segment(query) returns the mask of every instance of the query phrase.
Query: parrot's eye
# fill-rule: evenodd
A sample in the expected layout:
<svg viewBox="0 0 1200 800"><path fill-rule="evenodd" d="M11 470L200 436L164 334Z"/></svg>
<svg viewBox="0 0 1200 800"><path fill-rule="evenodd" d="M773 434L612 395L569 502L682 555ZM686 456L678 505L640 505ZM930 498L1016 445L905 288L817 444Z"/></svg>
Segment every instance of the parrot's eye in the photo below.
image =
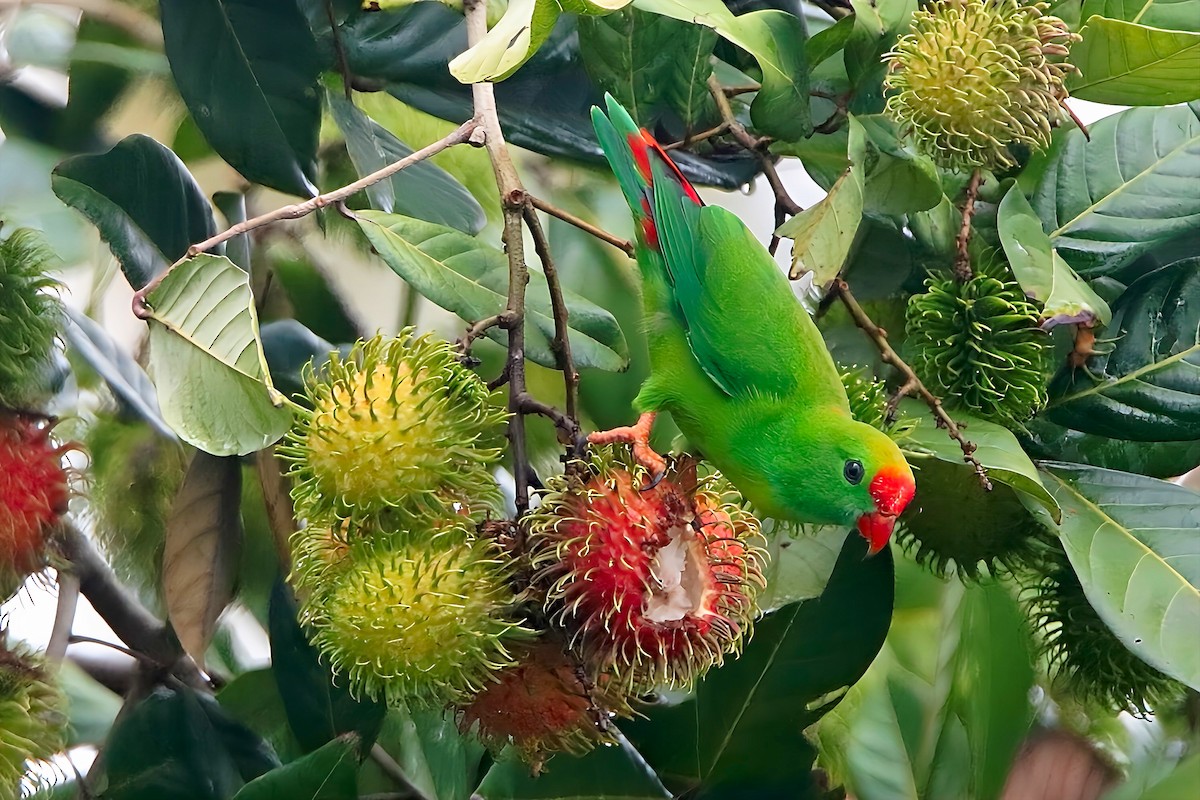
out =
<svg viewBox="0 0 1200 800"><path fill-rule="evenodd" d="M843 473L845 478L850 484L855 485L859 484L862 480L865 474L865 470L861 461L854 459L845 462Z"/></svg>

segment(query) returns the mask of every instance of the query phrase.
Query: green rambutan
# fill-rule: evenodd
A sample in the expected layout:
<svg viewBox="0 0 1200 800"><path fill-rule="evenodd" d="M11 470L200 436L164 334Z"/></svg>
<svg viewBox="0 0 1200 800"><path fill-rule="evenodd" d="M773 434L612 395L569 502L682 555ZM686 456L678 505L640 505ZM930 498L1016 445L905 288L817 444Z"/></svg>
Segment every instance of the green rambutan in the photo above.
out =
<svg viewBox="0 0 1200 800"><path fill-rule="evenodd" d="M509 584L512 563L489 542L473 537L469 520L459 516L401 532L380 532L375 536L346 537L344 528L317 527L306 560L297 559L292 580L305 589L299 618L307 626L312 642L326 655L335 672L348 678L352 690L374 697L420 705L440 705L460 701L481 690L498 671L515 663L509 647L532 634L516 620L517 597Z"/></svg>
<svg viewBox="0 0 1200 800"><path fill-rule="evenodd" d="M1063 77L1075 68L1063 61L1070 43L1078 39L1059 18L1043 14L1049 5L1039 2L1026 5L1016 0L935 0L914 12L911 28L885 57L890 68L885 84L891 91L886 110L915 140L920 149L944 167L959 170L1003 168L1015 164L1009 145L1020 144L1038 150L1048 145L1052 127L1063 115L1061 103L1067 96Z"/></svg>
<svg viewBox="0 0 1200 800"><path fill-rule="evenodd" d="M311 411L300 413L279 454L292 463L293 497L300 517L361 519L389 509L415 514L434 513L467 500L472 508L485 510L484 499L499 497L490 469L501 457L500 439L507 412L490 402L484 381L461 365L453 346L425 335L415 339L407 329L394 339L379 337L356 344L345 360L335 353L319 375L309 366L304 377Z"/></svg>
<svg viewBox="0 0 1200 800"><path fill-rule="evenodd" d="M626 449L601 448L562 477L552 479L538 509L525 519L537 582L547 588L546 606L553 626L560 628L595 680L609 673L632 693L663 687L685 687L739 648L751 631L765 556L755 542L760 537L758 521L738 505L721 499L732 490L717 475L698 484L693 468L681 472L677 466L658 485L646 490L646 471L630 459Z"/></svg>
<svg viewBox="0 0 1200 800"><path fill-rule="evenodd" d="M838 371L848 398L853 419L883 431L886 427L888 394L884 382L873 378L863 367L852 367Z"/></svg>
<svg viewBox="0 0 1200 800"><path fill-rule="evenodd" d="M1017 283L1009 279L1002 265L979 268L971 279L961 282L952 277L932 276L926 281L927 293L911 296L907 311L907 338L905 347L912 356L910 363L926 386L952 407L964 407L984 418L1002 424L1019 427L1047 402L1046 364L1052 347L1048 336L1040 327L1040 310L1028 300Z"/></svg>
<svg viewBox="0 0 1200 800"><path fill-rule="evenodd" d="M58 445L51 435L52 419L38 415L0 411L0 591L5 599L18 589L26 577L46 566L48 559L47 535L67 510L70 494L69 479L61 461L71 445Z"/></svg>
<svg viewBox="0 0 1200 800"><path fill-rule="evenodd" d="M1087 598L1076 574L1060 545L1051 549L1040 570L1026 577L1026 599L1031 619L1040 632L1053 679L1083 701L1096 704L1112 711L1126 711L1141 716L1179 702L1185 691L1183 685L1148 664L1130 651L1102 620Z"/></svg>
<svg viewBox="0 0 1200 800"><path fill-rule="evenodd" d="M59 284L45 274L54 257L37 232L29 229L17 229L0 242L0 408L33 410L40 406L49 393L46 377L52 364L55 343L59 335L63 314L60 300L51 290Z"/></svg>
<svg viewBox="0 0 1200 800"><path fill-rule="evenodd" d="M615 742L615 732L609 721L614 716L630 717L633 713L622 694L613 690L606 675L599 683L591 683L576 660L556 641L540 640L516 651L516 664L501 671L468 703L460 707L458 714L459 727L463 732L474 731L495 755L511 745L538 774L549 755L559 752L582 755L601 743Z"/></svg>
<svg viewBox="0 0 1200 800"><path fill-rule="evenodd" d="M31 764L47 760L66 748L67 717L65 711L66 700L44 667L41 658L20 644L10 644L5 641L4 632L0 630L0 798L15 798L19 796L21 783Z"/></svg>

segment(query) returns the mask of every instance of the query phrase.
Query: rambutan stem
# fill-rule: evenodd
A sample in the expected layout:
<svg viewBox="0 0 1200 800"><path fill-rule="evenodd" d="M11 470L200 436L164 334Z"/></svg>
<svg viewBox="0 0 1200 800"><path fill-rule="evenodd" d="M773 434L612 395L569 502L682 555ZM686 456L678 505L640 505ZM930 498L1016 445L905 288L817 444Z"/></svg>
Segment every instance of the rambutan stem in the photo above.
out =
<svg viewBox="0 0 1200 800"><path fill-rule="evenodd" d="M982 181L982 174L980 168L975 168L967 185L961 219L961 225L956 240L957 253L954 266L954 276L960 282L965 282L971 279L973 275L969 250L972 222L979 191Z"/></svg>

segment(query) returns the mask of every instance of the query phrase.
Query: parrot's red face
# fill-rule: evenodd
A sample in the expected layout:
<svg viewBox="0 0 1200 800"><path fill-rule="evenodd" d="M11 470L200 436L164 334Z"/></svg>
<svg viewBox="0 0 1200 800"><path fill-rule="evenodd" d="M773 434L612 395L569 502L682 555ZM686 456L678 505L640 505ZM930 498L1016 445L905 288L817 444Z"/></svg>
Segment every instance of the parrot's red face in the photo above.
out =
<svg viewBox="0 0 1200 800"><path fill-rule="evenodd" d="M897 518L915 495L915 482L911 471L902 460L899 465L887 464L880 468L869 485L868 491L875 504L875 511L862 515L857 522L858 531L868 541L868 555L874 555L888 544Z"/></svg>

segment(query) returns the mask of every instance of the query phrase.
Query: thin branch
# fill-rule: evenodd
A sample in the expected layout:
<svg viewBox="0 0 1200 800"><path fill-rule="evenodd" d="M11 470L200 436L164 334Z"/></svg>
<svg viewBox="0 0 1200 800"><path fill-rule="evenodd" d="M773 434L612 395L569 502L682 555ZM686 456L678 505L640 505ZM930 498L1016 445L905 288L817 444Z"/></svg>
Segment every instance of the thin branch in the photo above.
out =
<svg viewBox="0 0 1200 800"><path fill-rule="evenodd" d="M969 250L969 245L971 233L971 226L980 187L982 183L982 174L980 169L976 168L973 172L967 186L962 212L960 229L956 237L956 257L954 265L954 275L958 281L963 282L970 280L973 275Z"/></svg>
<svg viewBox="0 0 1200 800"><path fill-rule="evenodd" d="M62 555L70 562L70 570L77 576L81 592L119 638L132 650L163 668L170 669L185 683L198 687L208 686L196 665L184 652L169 626L150 613L120 582L85 534L68 521L59 526L57 538Z"/></svg>
<svg viewBox="0 0 1200 800"><path fill-rule="evenodd" d="M689 146L696 143L701 142L724 133L728 130L728 124L724 121L717 125L707 130L693 135L688 135L684 138L678 141L663 145L664 151L669 151Z"/></svg>
<svg viewBox="0 0 1200 800"><path fill-rule="evenodd" d="M582 436L580 427L577 419L548 404L541 402L527 392L520 397L520 404L524 413L538 415L546 418L553 422L562 435L562 440L571 447L575 456L582 456L587 444L586 437Z"/></svg>
<svg viewBox="0 0 1200 800"><path fill-rule="evenodd" d="M635 256L635 249L633 243L606 231L567 211L557 207L533 195L528 195L528 200L533 207L561 220L590 234L596 238L621 250L631 257Z"/></svg>
<svg viewBox="0 0 1200 800"><path fill-rule="evenodd" d="M324 4L335 54L335 63L342 78L344 95L347 100L352 100L352 78L340 33L337 23L333 0L324 0Z"/></svg>
<svg viewBox="0 0 1200 800"><path fill-rule="evenodd" d="M46 658L49 663L57 665L63 660L71 634L77 609L80 592L80 584L78 578L71 572L64 570L58 573L56 582L58 588L55 618L46 650Z"/></svg>
<svg viewBox="0 0 1200 800"><path fill-rule="evenodd" d="M791 197L777 172L774 161L764 149L770 140L764 137L755 137L737 120L724 90L715 76L710 76L708 80L709 89L716 103L720 114L730 132L739 143L758 158L764 174L775 196L776 205L783 209L786 214L793 215L800 213L803 209Z"/></svg>
<svg viewBox="0 0 1200 800"><path fill-rule="evenodd" d="M465 357L469 357L474 342L483 337L491 329L497 327L508 327L514 318L506 312L501 313L481 319L469 326L463 337L458 340L457 344Z"/></svg>
<svg viewBox="0 0 1200 800"><path fill-rule="evenodd" d="M960 428L945 410L940 399L927 389L908 364L902 360L889 344L887 333L870 319L851 292L847 283L840 278L835 278L829 292L836 293L854 321L872 340L880 352L882 361L896 368L904 377L905 383L902 388L909 387L919 395L929 407L941 426L945 427L949 436L958 443L963 454L963 461L971 465L985 491L991 491L992 487L985 468L974 455L977 446L965 438Z"/></svg>
<svg viewBox="0 0 1200 800"><path fill-rule="evenodd" d="M501 199L503 214L503 236L509 267L509 276L506 312L509 316L507 357L503 374L508 384L508 407L511 414L508 431L511 448L517 516L524 514L529 505L529 471L524 416L520 407L520 397L525 393L525 296L529 275L524 253L523 230L523 213L529 199L509 154L499 121L492 82L483 81L471 85L476 122L484 133L484 139ZM468 46L476 46L487 34L487 3L483 0L465 0L464 9L466 18Z"/></svg>
<svg viewBox="0 0 1200 800"><path fill-rule="evenodd" d="M566 417L578 431L578 394L579 378L572 355L568 325L569 311L566 305L557 268L551 253L549 243L542 225L532 205L525 205L524 219L534 241L535 249L541 263L548 287L555 330L555 335L551 345L559 370L563 373ZM566 442L572 447L574 457L583 456L583 444L576 434Z"/></svg>
<svg viewBox="0 0 1200 800"><path fill-rule="evenodd" d="M369 753L370 757L385 775L391 780L406 794L402 795L416 800L429 800L424 792L411 781L402 768L383 747L375 743L371 748Z"/></svg>
<svg viewBox="0 0 1200 800"><path fill-rule="evenodd" d="M1059 102L1061 107L1083 134L1086 140L1090 141L1090 131L1086 125L1066 101L1066 98L1062 98Z"/></svg>
<svg viewBox="0 0 1200 800"><path fill-rule="evenodd" d="M85 16L121 29L150 49L162 50L164 45L163 35L160 24L154 18L135 8L115 0L0 0L0 8L29 7L39 5L56 5L78 10Z"/></svg>
<svg viewBox="0 0 1200 800"><path fill-rule="evenodd" d="M132 302L134 314L140 318L147 318L151 315L145 299L173 269L186 260L234 237L274 222L301 218L327 206L335 206L362 190L388 178L406 168L423 161L452 146L466 142L478 144L481 125L474 120L470 120L440 140L429 145L350 184L325 194L318 195L304 202L283 207L240 223L212 237L189 247L187 253L135 294Z"/></svg>
<svg viewBox="0 0 1200 800"><path fill-rule="evenodd" d="M813 5L825 12L835 20L839 20L848 16L852 13L852 9L848 3L843 4L837 0L812 0Z"/></svg>

